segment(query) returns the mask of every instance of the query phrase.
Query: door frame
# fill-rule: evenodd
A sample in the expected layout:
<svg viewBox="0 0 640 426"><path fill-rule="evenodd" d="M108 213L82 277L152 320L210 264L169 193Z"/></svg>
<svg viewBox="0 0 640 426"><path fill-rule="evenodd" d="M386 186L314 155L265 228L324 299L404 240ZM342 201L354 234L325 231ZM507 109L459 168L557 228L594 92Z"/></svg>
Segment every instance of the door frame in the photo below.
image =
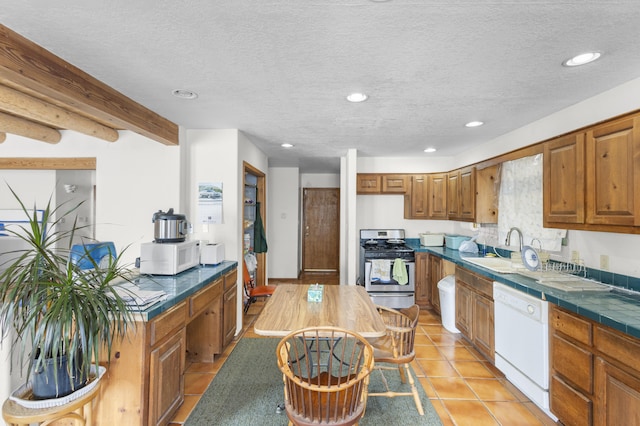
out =
<svg viewBox="0 0 640 426"><path fill-rule="evenodd" d="M257 201L260 201L260 213L264 229L266 234L267 229L266 206L266 174L245 161L243 161L243 178L241 195L242 194L242 212L243 217L241 234L244 235L244 188L246 181L246 177L247 173L257 177ZM257 261L257 264L255 280L256 285L266 285L266 253L255 253ZM244 249L243 251L243 259L244 257ZM240 240L242 243L242 238Z"/></svg>

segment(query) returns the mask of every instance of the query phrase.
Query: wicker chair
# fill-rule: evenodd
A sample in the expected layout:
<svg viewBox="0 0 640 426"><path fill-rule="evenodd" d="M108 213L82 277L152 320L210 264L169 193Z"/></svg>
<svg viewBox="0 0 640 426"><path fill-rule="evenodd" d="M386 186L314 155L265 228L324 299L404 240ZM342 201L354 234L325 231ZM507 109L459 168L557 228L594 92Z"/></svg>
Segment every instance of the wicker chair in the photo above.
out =
<svg viewBox="0 0 640 426"><path fill-rule="evenodd" d="M285 406L290 425L357 425L365 410L369 375L373 367L373 350L370 344L359 334L335 327L316 327L292 332L281 340L276 350L278 365L283 374Z"/></svg>
<svg viewBox="0 0 640 426"><path fill-rule="evenodd" d="M419 314L419 305L414 305L408 308L399 311L381 306L377 306L378 311L382 317L387 327L387 333L384 337L369 340L374 349L375 369L380 372L387 391L380 393L369 393L369 396L384 396L388 397L405 396L413 396L416 407L420 415L424 415L422 404L409 365L415 359L414 345L415 335ZM401 382L406 384L407 378L411 387L411 392L397 392L390 389L383 370L395 370L399 371Z"/></svg>

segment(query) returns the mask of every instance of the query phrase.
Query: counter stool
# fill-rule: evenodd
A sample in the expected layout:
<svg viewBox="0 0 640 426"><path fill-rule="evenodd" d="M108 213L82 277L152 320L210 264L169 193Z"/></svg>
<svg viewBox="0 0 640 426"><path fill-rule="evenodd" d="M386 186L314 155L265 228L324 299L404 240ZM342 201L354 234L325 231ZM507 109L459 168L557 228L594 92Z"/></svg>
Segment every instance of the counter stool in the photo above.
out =
<svg viewBox="0 0 640 426"><path fill-rule="evenodd" d="M27 425L34 423L45 426L63 418L73 419L76 425L92 426L93 422L93 418L92 403L98 394L100 387L100 382L94 388L81 397L66 404L52 407L42 408L29 408L21 405L10 399L7 399L2 406L2 415L7 424L12 426Z"/></svg>

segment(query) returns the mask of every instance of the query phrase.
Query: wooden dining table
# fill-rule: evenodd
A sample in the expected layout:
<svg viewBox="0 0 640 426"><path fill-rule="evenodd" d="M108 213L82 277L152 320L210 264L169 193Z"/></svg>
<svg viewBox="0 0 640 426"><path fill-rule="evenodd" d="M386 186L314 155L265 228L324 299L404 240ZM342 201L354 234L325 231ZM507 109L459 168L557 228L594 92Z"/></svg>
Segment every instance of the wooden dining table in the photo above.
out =
<svg viewBox="0 0 640 426"><path fill-rule="evenodd" d="M278 284L274 293L267 301L262 311L254 324L254 330L256 334L265 336L282 337L293 331L309 327L326 326L334 326L358 333L365 338L374 338L383 336L386 332L386 327L373 302L364 287L355 285L324 285L322 302L315 302L307 301L307 291L311 285L289 284Z"/></svg>

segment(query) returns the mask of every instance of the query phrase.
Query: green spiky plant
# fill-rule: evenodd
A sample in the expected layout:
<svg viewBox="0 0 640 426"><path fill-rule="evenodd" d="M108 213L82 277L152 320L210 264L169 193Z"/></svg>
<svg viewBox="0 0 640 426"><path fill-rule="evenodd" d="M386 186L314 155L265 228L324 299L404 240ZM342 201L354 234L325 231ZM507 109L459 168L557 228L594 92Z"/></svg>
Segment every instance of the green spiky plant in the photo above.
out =
<svg viewBox="0 0 640 426"><path fill-rule="evenodd" d="M52 368L56 390L61 380L70 380L73 389L73 377L59 377L56 368L47 367L46 358L55 366L66 356L68 373L81 372L81 388L90 376L91 365L102 359L101 354L107 353L106 360L110 359L112 345L125 337L129 328L135 324L132 314L116 290L119 283L130 281L130 271L122 266L122 252L116 257L110 257L108 264L97 264L85 248L85 256L92 264L92 269L81 269L78 264L70 261L70 256L74 234L85 226L78 226L76 217L70 230L60 230L62 221L71 219L81 203L76 204L64 203L54 208L50 197L40 219L35 207L30 211L10 186L9 188L28 218L17 230L5 230L10 234L23 240L28 248L12 252L12 260L0 264L0 298L0 324L3 337L12 326L16 332L11 347L12 357L18 356L22 367L27 366L27 380L36 372Z"/></svg>

